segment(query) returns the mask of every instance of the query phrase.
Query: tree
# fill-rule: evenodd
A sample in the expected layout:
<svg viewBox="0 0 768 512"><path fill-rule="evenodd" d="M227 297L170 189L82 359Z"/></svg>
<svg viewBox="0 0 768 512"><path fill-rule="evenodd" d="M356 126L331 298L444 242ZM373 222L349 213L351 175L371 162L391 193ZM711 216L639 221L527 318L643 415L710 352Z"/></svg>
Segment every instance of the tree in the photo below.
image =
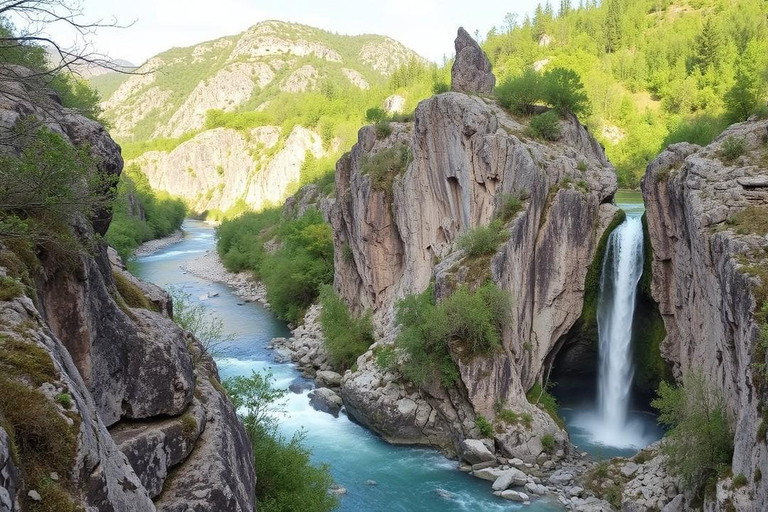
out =
<svg viewBox="0 0 768 512"><path fill-rule="evenodd" d="M609 0L607 4L607 9L604 27L606 43L605 50L609 53L613 53L620 47L622 39L622 17L620 0Z"/></svg>
<svg viewBox="0 0 768 512"><path fill-rule="evenodd" d="M588 115L590 111L589 101L579 75L574 70L563 68L554 68L544 74L542 86L543 100L563 115L570 112L578 116Z"/></svg>
<svg viewBox="0 0 768 512"><path fill-rule="evenodd" d="M697 491L716 478L721 466L730 464L733 451L733 439L725 409L725 401L720 390L709 385L701 369L687 371L680 387L674 387L662 381L658 393L658 398L651 403L660 413L658 422L670 426L663 449L668 458L668 464L673 473L681 477L684 483L690 490Z"/></svg>
<svg viewBox="0 0 768 512"><path fill-rule="evenodd" d="M714 21L714 17L709 17L705 22L701 32L697 37L695 43L695 51L693 59L693 65L699 68L703 75L711 68L715 68L719 67L722 53L723 39L720 31Z"/></svg>
<svg viewBox="0 0 768 512"><path fill-rule="evenodd" d="M536 103L541 100L541 75L531 68L527 68L520 76L505 79L496 89L496 93L502 105L517 114L526 115L532 114Z"/></svg>
<svg viewBox="0 0 768 512"><path fill-rule="evenodd" d="M766 93L765 66L760 44L756 40L752 40L748 44L737 68L735 83L726 94L724 99L728 118L733 122L744 121L760 107L765 99Z"/></svg>

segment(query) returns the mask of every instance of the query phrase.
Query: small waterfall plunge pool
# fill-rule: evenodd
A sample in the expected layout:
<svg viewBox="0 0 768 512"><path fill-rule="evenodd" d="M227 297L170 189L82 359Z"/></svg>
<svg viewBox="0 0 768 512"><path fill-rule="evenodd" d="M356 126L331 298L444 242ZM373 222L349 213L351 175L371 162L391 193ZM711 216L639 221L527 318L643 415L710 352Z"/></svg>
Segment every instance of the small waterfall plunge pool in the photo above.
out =
<svg viewBox="0 0 768 512"><path fill-rule="evenodd" d="M347 489L347 494L341 498L340 510L352 512L437 511L442 512L465 511L513 511L544 512L562 510L561 506L540 500L526 506L492 496L490 483L467 475L457 470L457 463L428 448L389 445L367 430L351 421L343 414L338 418L316 411L309 406L306 390L303 394L288 394L287 415L282 419L281 428L286 437L303 428L307 431L306 444L313 450L313 463L329 463L336 482ZM179 266L215 248L214 229L200 221L186 220L183 226L186 235L183 240L152 255L139 258L131 265L131 270L139 277L165 288L173 286L191 295L193 301L208 293L219 293L217 297L204 301L211 312L221 318L227 332L233 334L233 340L223 350L224 355L218 361L222 378L270 369L275 376L277 387L286 388L301 375L292 364L276 363L267 345L275 337L290 336L290 331L272 313L255 303L238 304L241 300L224 284L212 283L183 272ZM377 485L367 485L372 479Z"/></svg>
<svg viewBox="0 0 768 512"><path fill-rule="evenodd" d="M564 419L572 442L580 449L597 458L607 459L616 456L630 456L662 437L663 431L656 421L657 416L651 406L649 393L640 393L631 386L635 371L633 356L633 326L638 325L636 316L647 314L637 308L637 293L643 269L643 234L641 218L645 210L640 192L619 192L615 202L626 214L626 220L614 230L608 241L602 267L597 308L597 339L588 340L595 345L593 349L584 349L579 359L579 365L592 367L580 375L558 374L557 359L553 373L555 385L553 392L560 403L559 413Z"/></svg>

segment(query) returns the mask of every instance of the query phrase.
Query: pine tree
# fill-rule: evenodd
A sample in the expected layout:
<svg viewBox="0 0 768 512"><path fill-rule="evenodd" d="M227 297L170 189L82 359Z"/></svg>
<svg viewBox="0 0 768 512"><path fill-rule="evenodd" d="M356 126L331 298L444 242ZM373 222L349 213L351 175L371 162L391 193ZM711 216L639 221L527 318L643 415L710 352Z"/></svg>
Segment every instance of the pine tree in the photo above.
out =
<svg viewBox="0 0 768 512"><path fill-rule="evenodd" d="M563 17L568 15L571 10L571 0L561 0L560 4L559 17Z"/></svg>
<svg viewBox="0 0 768 512"><path fill-rule="evenodd" d="M765 67L760 45L756 40L752 40L748 44L737 68L735 83L726 94L724 99L729 120L733 122L744 121L760 107L766 96L766 84L764 78Z"/></svg>
<svg viewBox="0 0 768 512"><path fill-rule="evenodd" d="M606 51L609 53L613 53L620 47L622 36L622 25L620 0L609 0L607 6L607 13L604 27L606 42Z"/></svg>
<svg viewBox="0 0 768 512"><path fill-rule="evenodd" d="M693 65L698 67L704 75L711 67L718 68L721 60L723 41L721 33L711 17L705 21L702 31L696 39L695 48L695 52L693 60Z"/></svg>

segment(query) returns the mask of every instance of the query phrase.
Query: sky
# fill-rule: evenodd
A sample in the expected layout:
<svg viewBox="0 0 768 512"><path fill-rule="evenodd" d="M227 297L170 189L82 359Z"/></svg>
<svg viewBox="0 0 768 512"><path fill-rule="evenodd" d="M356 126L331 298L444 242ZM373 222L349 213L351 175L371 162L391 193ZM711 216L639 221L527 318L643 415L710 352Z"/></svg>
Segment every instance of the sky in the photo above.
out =
<svg viewBox="0 0 768 512"><path fill-rule="evenodd" d="M137 65L168 48L188 46L223 36L236 34L261 21L273 19L302 23L334 32L351 35L369 33L386 35L401 42L426 58L437 62L453 54L453 41L458 27L463 26L473 35L477 29L484 36L494 26L503 26L505 13L518 12L521 20L525 13L532 13L539 0L240 0L73 0L81 3L85 19L110 21L115 17L120 24L134 24L124 29L102 28L88 40L94 49L114 59L126 59ZM46 30L57 42L69 46L75 39L73 34L62 27L52 27Z"/></svg>

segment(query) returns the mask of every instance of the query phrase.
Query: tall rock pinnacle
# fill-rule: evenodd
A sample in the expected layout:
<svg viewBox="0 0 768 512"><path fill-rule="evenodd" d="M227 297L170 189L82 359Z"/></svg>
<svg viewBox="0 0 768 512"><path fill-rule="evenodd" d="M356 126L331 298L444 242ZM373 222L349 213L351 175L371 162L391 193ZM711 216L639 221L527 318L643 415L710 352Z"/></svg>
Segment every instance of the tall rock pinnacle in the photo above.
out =
<svg viewBox="0 0 768 512"><path fill-rule="evenodd" d="M452 82L452 90L459 92L472 93L492 93L495 85L496 79L492 72L491 63L476 41L470 36L464 28L460 26L455 43L456 58L451 70Z"/></svg>

